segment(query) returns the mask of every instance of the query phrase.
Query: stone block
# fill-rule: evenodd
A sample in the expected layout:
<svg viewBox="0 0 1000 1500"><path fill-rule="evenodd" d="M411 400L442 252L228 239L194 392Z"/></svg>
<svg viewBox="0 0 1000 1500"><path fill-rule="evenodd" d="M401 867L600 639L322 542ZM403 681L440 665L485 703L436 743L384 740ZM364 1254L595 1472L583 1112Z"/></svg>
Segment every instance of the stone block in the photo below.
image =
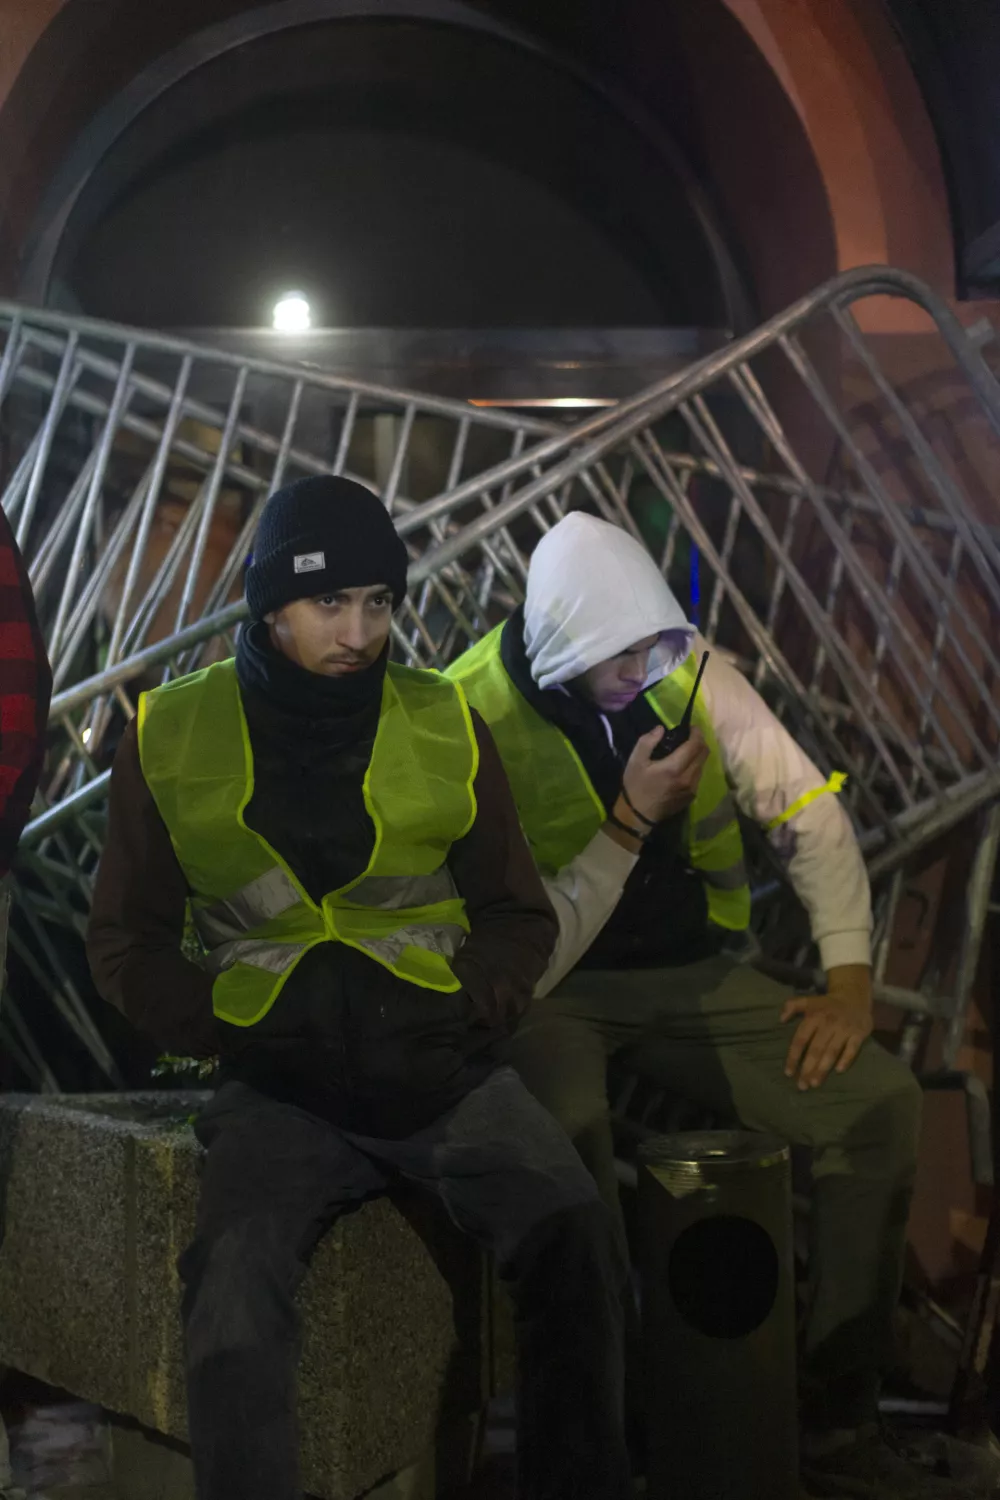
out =
<svg viewBox="0 0 1000 1500"><path fill-rule="evenodd" d="M111 1445L115 1500L196 1500L193 1466L185 1449L147 1432L127 1420L113 1419L111 1423Z"/></svg>
<svg viewBox="0 0 1000 1500"><path fill-rule="evenodd" d="M180 1316L181 1283L176 1266L178 1256L193 1238L198 1194L198 1167L202 1151L192 1131L179 1121L197 1110L197 1100L187 1101L191 1105L160 1130L135 1129L132 1134L133 1158L127 1190L130 1222L128 1389L131 1397L127 1413L152 1430L186 1440L187 1424Z"/></svg>
<svg viewBox="0 0 1000 1500"><path fill-rule="evenodd" d="M200 1149L186 1121L204 1095L162 1094L104 1096L6 1096L0 1099L0 1205L7 1227L0 1253L0 1361L183 1441L186 1431L176 1258L193 1235ZM475 1434L467 1416L484 1406L489 1382L484 1261L479 1251L450 1225L434 1204L406 1195L375 1200L339 1220L321 1242L300 1293L303 1327L299 1409L304 1485L323 1500L349 1500L440 1452L437 1466L463 1467Z"/></svg>
<svg viewBox="0 0 1000 1500"><path fill-rule="evenodd" d="M0 1104L0 1361L114 1410L128 1409L128 1312L125 1294L129 1237L127 1218L128 1132L85 1112L37 1104L35 1100L6 1095Z"/></svg>

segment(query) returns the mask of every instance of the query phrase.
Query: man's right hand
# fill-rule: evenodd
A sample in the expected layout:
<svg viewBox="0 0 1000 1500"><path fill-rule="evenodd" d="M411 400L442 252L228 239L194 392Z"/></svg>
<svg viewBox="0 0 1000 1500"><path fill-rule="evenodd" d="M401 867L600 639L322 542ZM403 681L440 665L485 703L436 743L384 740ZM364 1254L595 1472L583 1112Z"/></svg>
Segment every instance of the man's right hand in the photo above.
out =
<svg viewBox="0 0 1000 1500"><path fill-rule="evenodd" d="M708 746L700 730L692 727L689 739L670 755L659 761L650 758L664 732L658 725L638 740L627 763L623 778L624 789L635 811L654 824L685 810L694 799L702 771L708 757Z"/></svg>

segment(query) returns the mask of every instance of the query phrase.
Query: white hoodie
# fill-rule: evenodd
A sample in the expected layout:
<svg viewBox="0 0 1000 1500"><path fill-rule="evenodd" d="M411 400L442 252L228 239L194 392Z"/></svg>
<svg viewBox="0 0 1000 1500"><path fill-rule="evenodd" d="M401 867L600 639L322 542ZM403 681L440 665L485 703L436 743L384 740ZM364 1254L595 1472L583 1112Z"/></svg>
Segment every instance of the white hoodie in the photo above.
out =
<svg viewBox="0 0 1000 1500"><path fill-rule="evenodd" d="M678 668L690 653L695 631L643 545L622 529L579 511L569 514L540 540L530 558L524 613L524 639L534 681L543 689L566 683L597 664L654 635L661 637L650 655L647 689Z"/></svg>
<svg viewBox="0 0 1000 1500"><path fill-rule="evenodd" d="M658 634L661 639L651 653L647 689L677 668L693 649L701 653L706 645L687 619L648 552L623 529L581 513L572 513L559 522L538 544L530 560L525 606L524 639L533 677L541 688L561 685L639 641ZM835 795L820 796L767 835L808 915L824 968L870 962L871 907L867 872L851 826ZM726 775L741 813L763 825L773 821L807 792L823 786L825 779L745 678L714 650L702 681L701 701L713 724ZM536 993L548 993L586 951L615 908L636 858L600 831L583 852L546 884L561 926L556 952Z"/></svg>

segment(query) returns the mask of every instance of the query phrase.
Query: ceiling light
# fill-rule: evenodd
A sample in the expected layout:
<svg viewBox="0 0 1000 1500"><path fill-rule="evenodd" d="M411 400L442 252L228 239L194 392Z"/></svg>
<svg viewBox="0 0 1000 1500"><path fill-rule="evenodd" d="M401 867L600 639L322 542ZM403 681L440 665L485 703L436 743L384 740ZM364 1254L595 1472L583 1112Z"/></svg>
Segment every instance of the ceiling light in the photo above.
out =
<svg viewBox="0 0 1000 1500"><path fill-rule="evenodd" d="M275 330L285 333L299 333L309 330L311 326L311 313L308 301L301 292L290 292L283 295L276 303L273 310L273 326Z"/></svg>

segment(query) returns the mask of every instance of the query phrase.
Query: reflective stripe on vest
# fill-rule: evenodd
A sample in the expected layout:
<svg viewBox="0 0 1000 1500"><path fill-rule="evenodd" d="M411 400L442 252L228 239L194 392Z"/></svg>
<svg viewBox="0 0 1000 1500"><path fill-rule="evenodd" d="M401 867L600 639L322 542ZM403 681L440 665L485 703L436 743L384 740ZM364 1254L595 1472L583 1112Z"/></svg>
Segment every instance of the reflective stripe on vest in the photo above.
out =
<svg viewBox="0 0 1000 1500"><path fill-rule="evenodd" d="M362 794L375 834L369 866L355 880L315 903L278 853L245 824L244 812L253 792L253 758L233 662L228 660L142 696L139 708L139 745L143 774L166 825L190 888L193 921L207 952L215 1013L233 1024L250 1026L268 1012L303 953L320 942L341 940L413 983L438 990L458 990L449 962L469 928L464 907L445 862L451 845L466 834L475 819L474 783L479 751L464 694L440 675L390 665L384 682L381 715Z"/></svg>
<svg viewBox="0 0 1000 1500"><path fill-rule="evenodd" d="M574 747L555 725L542 718L517 690L508 675L501 659L501 625L450 666L447 675L462 685L471 704L483 715L493 733L513 790L522 824L542 874L553 875L584 849L608 815ZM736 932L748 928L750 915L750 893L739 826L712 724L699 698L692 717L704 736L710 752L688 815L688 859L705 884L709 917L715 924ZM669 726L678 723L693 687L697 665L694 655L644 695L660 719Z"/></svg>
<svg viewBox="0 0 1000 1500"><path fill-rule="evenodd" d="M279 974L291 969L304 950L303 944L267 943L243 936L299 904L300 896L293 881L283 868L276 866L226 900L192 908L193 924L206 950L206 967L214 976L240 962ZM427 907L457 899L457 892L450 870L445 866L428 876L365 878L349 892L352 905L397 910ZM359 946L393 966L406 946L419 946L449 959L460 947L465 930L459 923L397 930L390 938L358 939Z"/></svg>

